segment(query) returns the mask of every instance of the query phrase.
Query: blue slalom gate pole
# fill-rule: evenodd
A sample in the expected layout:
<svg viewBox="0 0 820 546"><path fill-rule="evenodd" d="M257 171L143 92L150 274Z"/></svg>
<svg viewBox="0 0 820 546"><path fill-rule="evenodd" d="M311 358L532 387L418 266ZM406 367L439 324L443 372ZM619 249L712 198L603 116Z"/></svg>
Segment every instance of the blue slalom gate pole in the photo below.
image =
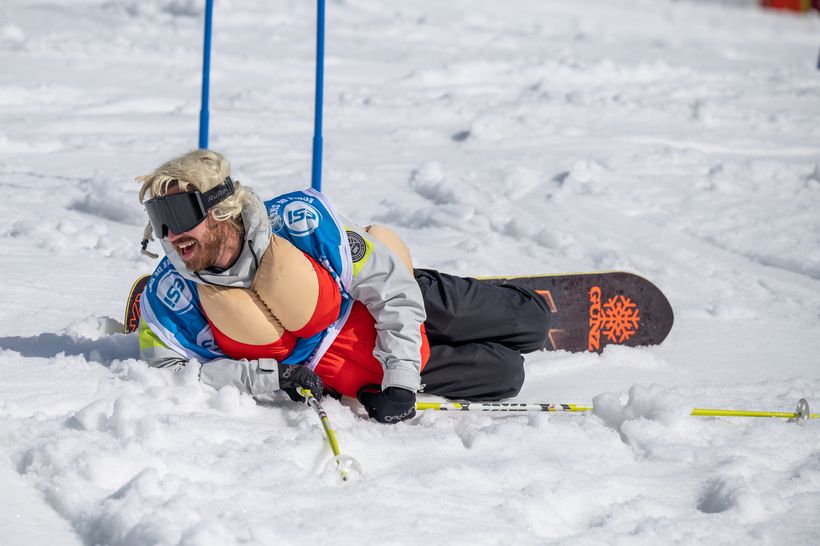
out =
<svg viewBox="0 0 820 546"><path fill-rule="evenodd" d="M317 0L317 23L315 101L313 148L312 149L312 165L311 188L321 192L322 148L323 144L322 139L322 114L323 92L324 54L324 40L325 0Z"/></svg>
<svg viewBox="0 0 820 546"><path fill-rule="evenodd" d="M208 108L209 100L210 55L211 45L212 14L213 10L213 0L206 0L204 31L203 66L201 103L199 133L199 148L204 149L208 148L209 112Z"/></svg>

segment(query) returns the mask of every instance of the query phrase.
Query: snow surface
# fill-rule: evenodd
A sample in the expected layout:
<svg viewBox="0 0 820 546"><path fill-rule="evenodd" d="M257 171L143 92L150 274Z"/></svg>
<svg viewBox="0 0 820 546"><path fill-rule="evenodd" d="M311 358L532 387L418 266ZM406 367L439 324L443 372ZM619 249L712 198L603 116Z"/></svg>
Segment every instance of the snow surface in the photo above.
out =
<svg viewBox="0 0 820 546"><path fill-rule="evenodd" d="M489 416L427 412L410 422L388 427L365 420L356 404L324 403L344 451L359 460L367 474L353 485L340 488L323 468L330 455L313 412L283 398L264 406L232 389L209 390L189 374L150 369L137 359L136 339L118 333L125 296L134 278L155 265L138 253L144 220L133 177L196 145L203 2L198 0L5 0L0 8L0 240L3 259L0 314L0 544L148 545L313 544L820 544L820 438L817 420L799 426L780 420L688 417L690 407L791 411L802 396L820 408L820 73L817 69L819 18L759 10L753 1L586 0L434 1L335 0L328 3L324 188L340 210L362 222L388 222L408 240L417 264L460 274L504 274L623 269L646 275L668 294L677 315L671 337L659 348L609 349L601 356L545 352L527 357L527 382L519 400L596 404L595 414ZM303 0L220 0L216 6L212 82L211 147L229 155L237 178L267 196L309 184L315 3Z"/></svg>

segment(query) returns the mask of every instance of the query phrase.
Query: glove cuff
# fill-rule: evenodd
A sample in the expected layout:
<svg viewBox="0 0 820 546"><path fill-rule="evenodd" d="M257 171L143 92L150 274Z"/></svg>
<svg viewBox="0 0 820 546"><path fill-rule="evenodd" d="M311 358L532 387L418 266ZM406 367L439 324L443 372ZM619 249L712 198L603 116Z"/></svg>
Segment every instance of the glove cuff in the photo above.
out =
<svg viewBox="0 0 820 546"><path fill-rule="evenodd" d="M391 402L401 404L405 404L414 402L416 397L416 392L400 387L389 387L384 390L384 396Z"/></svg>

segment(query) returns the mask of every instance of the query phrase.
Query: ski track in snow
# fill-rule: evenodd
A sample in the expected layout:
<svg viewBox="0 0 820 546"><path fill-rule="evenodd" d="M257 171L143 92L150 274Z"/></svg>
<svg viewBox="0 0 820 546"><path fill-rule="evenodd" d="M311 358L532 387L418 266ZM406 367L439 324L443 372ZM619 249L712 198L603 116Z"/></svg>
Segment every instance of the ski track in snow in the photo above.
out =
<svg viewBox="0 0 820 546"><path fill-rule="evenodd" d="M527 356L527 382L517 400L595 404L594 414L485 415L429 412L390 428L367 421L356 403L324 403L344 451L359 460L367 474L356 483L340 488L325 466L330 455L313 412L280 396L260 404L228 387L217 392L200 386L195 375L151 369L139 360L135 336L120 334L124 297L135 278L155 266L138 252L145 220L133 178L196 144L203 2L193 0L9 2L0 14L0 189L0 233L5 273L0 298L0 544L137 545L320 544L812 544L820 542L820 447L817 422L688 417L692 406L791 411L801 396L820 407L820 212L818 17L760 11L753 0L591 0L582 5L555 1L402 3L350 0L328 2L324 189L342 212L364 223L387 222L408 241L417 264L467 276L623 269L648 277L667 294L675 309L676 325L663 346L638 349L610 347L602 354L541 353ZM210 145L230 156L236 177L265 197L307 185L312 124L314 7L310 2L220 0L215 11Z"/></svg>

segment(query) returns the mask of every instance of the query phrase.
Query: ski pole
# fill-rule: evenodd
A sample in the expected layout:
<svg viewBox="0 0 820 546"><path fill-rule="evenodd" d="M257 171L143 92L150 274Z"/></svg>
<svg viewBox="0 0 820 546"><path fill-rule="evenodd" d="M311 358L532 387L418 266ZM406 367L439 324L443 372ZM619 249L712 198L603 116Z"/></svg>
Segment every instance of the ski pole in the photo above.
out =
<svg viewBox="0 0 820 546"><path fill-rule="evenodd" d="M299 394L304 397L308 405L315 410L320 419L323 428L330 445L333 455L337 456L341 454L339 445L334 431L330 423L327 415L319 402L309 389L299 388Z"/></svg>
<svg viewBox="0 0 820 546"><path fill-rule="evenodd" d="M211 40L213 4L213 0L206 0L204 28L203 59L203 66L201 96L200 124L199 129L199 149L207 149L208 145L209 119L209 89L210 67Z"/></svg>
<svg viewBox="0 0 820 546"><path fill-rule="evenodd" d="M445 402L441 403L427 402L416 402L416 410L455 411L494 412L584 412L593 410L592 406L582 406L571 404L529 403L474 402Z"/></svg>
<svg viewBox="0 0 820 546"><path fill-rule="evenodd" d="M363 474L363 470L357 461L353 457L342 454L339 445L335 432L331 425L327 415L317 398L307 389L301 388L297 390L306 402L318 415L326 437L329 443L333 456L331 460L328 464L333 463L342 481L346 482Z"/></svg>
<svg viewBox="0 0 820 546"><path fill-rule="evenodd" d="M800 399L795 412L783 412L761 411L742 410L720 409L694 408L690 414L694 416L716 416L739 417L755 417L784 418L794 420L801 420L816 419L820 418L820 414L811 413L806 399Z"/></svg>
<svg viewBox="0 0 820 546"><path fill-rule="evenodd" d="M314 130L312 153L312 168L311 187L317 191L321 191L322 153L323 142L322 135L322 114L324 70L324 38L325 16L325 0L317 0L316 60L315 89Z"/></svg>
<svg viewBox="0 0 820 546"><path fill-rule="evenodd" d="M593 406L570 404L540 403L510 403L488 402L468 402L416 402L416 409L420 411L426 410L443 411L503 412L544 412L567 413L580 413L593 411ZM783 418L797 420L820 419L820 414L811 413L806 399L800 399L794 412L780 412L701 408L692 409L690 415L697 416L752 417Z"/></svg>

